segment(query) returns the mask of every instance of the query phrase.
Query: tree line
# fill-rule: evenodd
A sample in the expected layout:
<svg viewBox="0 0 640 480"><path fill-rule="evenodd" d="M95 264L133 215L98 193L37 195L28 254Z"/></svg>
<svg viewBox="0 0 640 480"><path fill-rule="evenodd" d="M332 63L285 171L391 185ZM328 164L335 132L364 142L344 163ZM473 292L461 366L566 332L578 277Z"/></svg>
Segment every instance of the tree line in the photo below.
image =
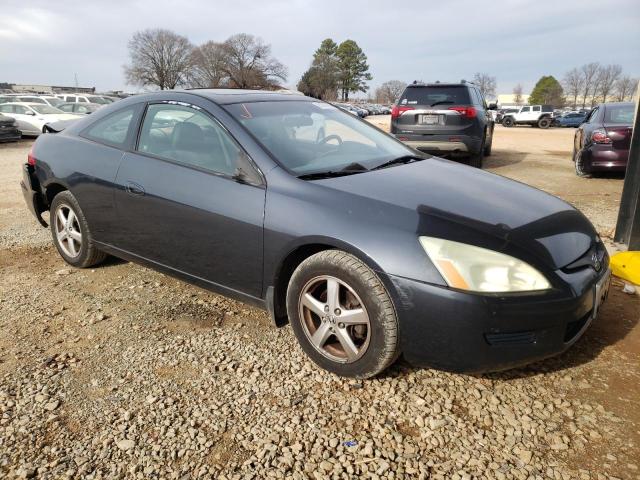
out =
<svg viewBox="0 0 640 480"><path fill-rule="evenodd" d="M162 90L180 87L194 87L209 88L222 87L245 88L278 88L287 77L287 68L271 54L271 46L255 36L244 33L235 34L222 42L210 41L198 46L194 45L185 37L166 29L148 29L134 34L128 43L130 62L123 67L127 83L134 85L157 87Z"/></svg>

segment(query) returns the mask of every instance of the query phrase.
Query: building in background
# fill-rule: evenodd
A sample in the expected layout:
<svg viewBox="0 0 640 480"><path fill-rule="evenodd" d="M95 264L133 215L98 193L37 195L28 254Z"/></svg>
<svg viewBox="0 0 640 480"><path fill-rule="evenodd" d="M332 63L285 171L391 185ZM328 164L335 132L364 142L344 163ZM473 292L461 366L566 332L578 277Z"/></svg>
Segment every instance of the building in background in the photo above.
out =
<svg viewBox="0 0 640 480"><path fill-rule="evenodd" d="M530 95L526 94L521 94L521 103L519 104L516 103L514 94L498 94L498 105L500 108L521 106L522 105L528 105Z"/></svg>
<svg viewBox="0 0 640 480"><path fill-rule="evenodd" d="M67 93L82 93L91 94L95 93L95 87L84 87L62 86L39 85L35 84L32 85L28 84L17 84L0 82L0 88L18 93L39 93L44 94Z"/></svg>

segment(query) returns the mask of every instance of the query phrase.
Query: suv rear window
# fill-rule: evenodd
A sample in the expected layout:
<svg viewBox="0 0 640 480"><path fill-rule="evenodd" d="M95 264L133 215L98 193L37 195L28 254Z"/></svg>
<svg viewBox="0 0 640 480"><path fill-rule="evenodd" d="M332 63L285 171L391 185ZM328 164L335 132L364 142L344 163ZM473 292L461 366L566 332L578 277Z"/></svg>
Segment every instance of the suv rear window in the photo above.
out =
<svg viewBox="0 0 640 480"><path fill-rule="evenodd" d="M406 88L399 103L402 105L424 105L428 106L445 105L467 105L472 104L467 87L461 86L421 86L419 87L410 87Z"/></svg>

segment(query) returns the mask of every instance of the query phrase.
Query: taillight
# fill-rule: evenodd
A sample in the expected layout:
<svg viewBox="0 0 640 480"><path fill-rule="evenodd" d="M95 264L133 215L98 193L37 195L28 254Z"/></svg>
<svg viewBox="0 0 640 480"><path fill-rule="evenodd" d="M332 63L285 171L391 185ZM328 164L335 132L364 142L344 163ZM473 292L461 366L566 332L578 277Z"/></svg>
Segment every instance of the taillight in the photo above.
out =
<svg viewBox="0 0 640 480"><path fill-rule="evenodd" d="M407 111L414 110L414 107L400 106L394 105L393 109L392 107L391 117L394 119L398 118L401 114Z"/></svg>
<svg viewBox="0 0 640 480"><path fill-rule="evenodd" d="M27 163L32 166L35 166L36 162L36 160L33 154L33 146L32 146L28 154Z"/></svg>
<svg viewBox="0 0 640 480"><path fill-rule="evenodd" d="M450 107L447 109L456 111L466 118L475 118L477 115L477 111L474 107L470 106L453 106L455 107Z"/></svg>
<svg viewBox="0 0 640 480"><path fill-rule="evenodd" d="M606 130L602 129L597 129L593 131L591 135L591 139L593 143L602 144L611 144L612 142L611 138L608 137Z"/></svg>

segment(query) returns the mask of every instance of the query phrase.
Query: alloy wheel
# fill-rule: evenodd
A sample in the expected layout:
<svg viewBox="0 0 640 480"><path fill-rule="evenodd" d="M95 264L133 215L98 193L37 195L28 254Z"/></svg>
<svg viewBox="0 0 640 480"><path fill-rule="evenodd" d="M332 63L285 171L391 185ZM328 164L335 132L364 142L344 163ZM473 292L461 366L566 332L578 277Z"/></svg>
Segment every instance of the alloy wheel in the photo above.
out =
<svg viewBox="0 0 640 480"><path fill-rule="evenodd" d="M304 332L312 345L317 351L330 360L341 363L350 363L354 362L364 355L370 343L371 327L368 314L360 298L348 284L334 276L319 276L310 280L302 289L299 300L299 315Z"/></svg>
<svg viewBox="0 0 640 480"><path fill-rule="evenodd" d="M71 207L66 204L60 204L56 210L55 221L55 231L57 240L60 247L67 256L73 258L77 257L80 253L82 245L82 235L77 216Z"/></svg>

